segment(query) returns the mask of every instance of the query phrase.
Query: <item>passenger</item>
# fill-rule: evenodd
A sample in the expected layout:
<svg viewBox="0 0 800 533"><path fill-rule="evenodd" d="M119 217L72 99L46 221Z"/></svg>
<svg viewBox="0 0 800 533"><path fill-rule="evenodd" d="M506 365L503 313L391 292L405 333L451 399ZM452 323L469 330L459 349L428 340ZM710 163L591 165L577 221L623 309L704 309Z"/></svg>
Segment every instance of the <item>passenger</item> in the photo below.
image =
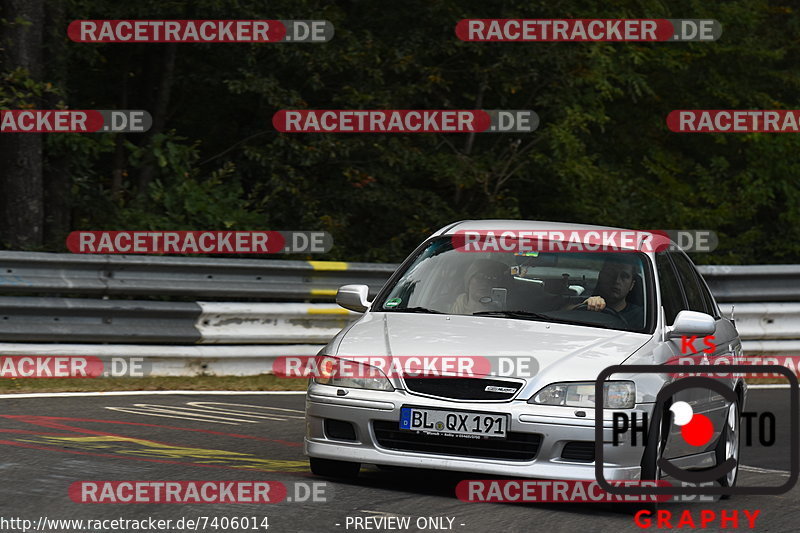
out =
<svg viewBox="0 0 800 533"><path fill-rule="evenodd" d="M465 292L459 295L451 307L450 312L454 314L461 314L470 315L476 312L501 310L504 303L492 300L492 288L508 288L511 276L509 267L501 262L488 259L478 259L468 267L465 277Z"/></svg>

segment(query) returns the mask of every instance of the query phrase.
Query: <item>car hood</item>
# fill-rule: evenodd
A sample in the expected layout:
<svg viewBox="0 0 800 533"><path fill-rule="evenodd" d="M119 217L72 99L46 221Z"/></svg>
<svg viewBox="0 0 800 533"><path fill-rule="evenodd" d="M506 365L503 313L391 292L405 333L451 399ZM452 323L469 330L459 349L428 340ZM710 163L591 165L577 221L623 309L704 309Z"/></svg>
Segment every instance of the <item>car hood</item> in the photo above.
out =
<svg viewBox="0 0 800 533"><path fill-rule="evenodd" d="M514 358L533 359L534 371L521 377L538 382L594 380L600 371L611 365L621 364L649 340L651 335L599 328L524 320L454 315L443 315L369 312L340 336L336 354L342 357L353 356L482 356L489 359ZM505 371L498 374L510 376L513 372Z"/></svg>

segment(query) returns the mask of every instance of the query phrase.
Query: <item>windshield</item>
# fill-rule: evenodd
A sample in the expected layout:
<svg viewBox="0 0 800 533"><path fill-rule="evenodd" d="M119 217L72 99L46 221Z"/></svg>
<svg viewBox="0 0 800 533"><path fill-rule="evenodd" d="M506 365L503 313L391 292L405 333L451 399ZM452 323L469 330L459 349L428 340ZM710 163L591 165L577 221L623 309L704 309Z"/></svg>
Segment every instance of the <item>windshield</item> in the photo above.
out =
<svg viewBox="0 0 800 533"><path fill-rule="evenodd" d="M653 312L651 271L647 255L636 252L530 252L523 254L511 252L465 252L454 248L450 237L440 237L432 241L373 306L372 310L377 312L436 313L545 321L640 332L647 332Z"/></svg>

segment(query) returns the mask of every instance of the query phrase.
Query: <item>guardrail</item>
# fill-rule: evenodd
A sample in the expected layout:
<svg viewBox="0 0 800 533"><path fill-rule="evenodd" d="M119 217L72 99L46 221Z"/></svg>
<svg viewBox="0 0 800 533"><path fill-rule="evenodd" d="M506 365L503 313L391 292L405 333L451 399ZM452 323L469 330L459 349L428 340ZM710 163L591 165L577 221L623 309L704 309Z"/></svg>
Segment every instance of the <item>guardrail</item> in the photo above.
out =
<svg viewBox="0 0 800 533"><path fill-rule="evenodd" d="M174 302L45 298L0 297L0 341L140 344L145 343L178 344L323 344L359 316L334 304L269 303ZM734 303L737 327L743 340L769 342L800 339L800 303Z"/></svg>
<svg viewBox="0 0 800 533"><path fill-rule="evenodd" d="M276 303L252 304L198 302L203 311L196 324L201 336L199 343L204 344L287 344L310 343L325 345L342 329L357 319L361 314L348 311L334 304L298 304Z"/></svg>
<svg viewBox="0 0 800 533"><path fill-rule="evenodd" d="M734 313L736 325L742 337L749 340L775 340L800 339L800 303L744 303L735 305Z"/></svg>
<svg viewBox="0 0 800 533"><path fill-rule="evenodd" d="M398 266L393 264L353 263L321 261L295 261L114 255L86 255L0 251L0 294L46 294L118 296L177 296L198 299L204 298L290 300L332 300L339 286L351 283L367 283L373 296ZM743 266L700 266L700 270L719 302L800 302L800 265L747 265Z"/></svg>
<svg viewBox="0 0 800 533"><path fill-rule="evenodd" d="M30 341L45 342L138 344L145 343L186 344L282 344L317 343L324 344L358 315L333 304L265 303L175 302L16 297L0 297L0 341Z"/></svg>
<svg viewBox="0 0 800 533"><path fill-rule="evenodd" d="M369 284L371 294L375 295L398 265L320 261L297 261L110 255L85 255L0 251L0 294L49 294L107 296L177 296L198 299L209 298L279 300L332 300L339 286L352 283Z"/></svg>
<svg viewBox="0 0 800 533"><path fill-rule="evenodd" d="M231 300L332 300L340 284L367 283L373 296L398 265L386 264L137 256L84 256L68 254L0 252L0 294L14 294L0 298L0 354L34 354L115 356L140 356L157 363L152 370L168 375L183 373L257 373L269 370L275 355L311 355L358 316L331 303L221 302L197 301L207 297ZM800 302L800 275L800 265L767 266L709 266L699 267L719 302L735 303L735 316L746 354L800 354ZM176 296L196 301L115 300L108 297ZM52 296L93 296L98 298L56 297ZM723 311L727 316L730 307L724 304Z"/></svg>
<svg viewBox="0 0 800 533"><path fill-rule="evenodd" d="M170 343L194 344L200 340L200 334L195 325L202 309L197 303L179 302L108 300L73 298L0 297L0 341L75 342Z"/></svg>
<svg viewBox="0 0 800 533"><path fill-rule="evenodd" d="M800 265L737 265L733 266L717 265L699 266L699 270L705 279L718 302L800 302Z"/></svg>

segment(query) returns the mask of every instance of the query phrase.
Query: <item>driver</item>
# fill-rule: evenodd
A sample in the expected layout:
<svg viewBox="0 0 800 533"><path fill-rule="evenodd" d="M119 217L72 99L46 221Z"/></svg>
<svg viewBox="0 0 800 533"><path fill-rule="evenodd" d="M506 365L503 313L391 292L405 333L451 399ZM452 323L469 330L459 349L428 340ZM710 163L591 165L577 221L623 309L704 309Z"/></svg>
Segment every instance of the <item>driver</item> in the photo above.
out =
<svg viewBox="0 0 800 533"><path fill-rule="evenodd" d="M634 257L627 257L620 254L614 256L606 260L599 274L597 285L594 292L595 294L573 308L574 309L583 305L590 311L602 312L606 307L612 309L622 316L633 329L642 327L644 319L644 311L642 306L627 301L628 296L635 286L637 279L636 272L638 260Z"/></svg>
<svg viewBox="0 0 800 533"><path fill-rule="evenodd" d="M450 312L454 314L461 314L470 315L476 312L501 310L502 303L492 300L492 288L507 287L510 276L510 271L508 266L501 262L488 259L477 259L468 267L465 277L465 292L459 295L451 307Z"/></svg>

